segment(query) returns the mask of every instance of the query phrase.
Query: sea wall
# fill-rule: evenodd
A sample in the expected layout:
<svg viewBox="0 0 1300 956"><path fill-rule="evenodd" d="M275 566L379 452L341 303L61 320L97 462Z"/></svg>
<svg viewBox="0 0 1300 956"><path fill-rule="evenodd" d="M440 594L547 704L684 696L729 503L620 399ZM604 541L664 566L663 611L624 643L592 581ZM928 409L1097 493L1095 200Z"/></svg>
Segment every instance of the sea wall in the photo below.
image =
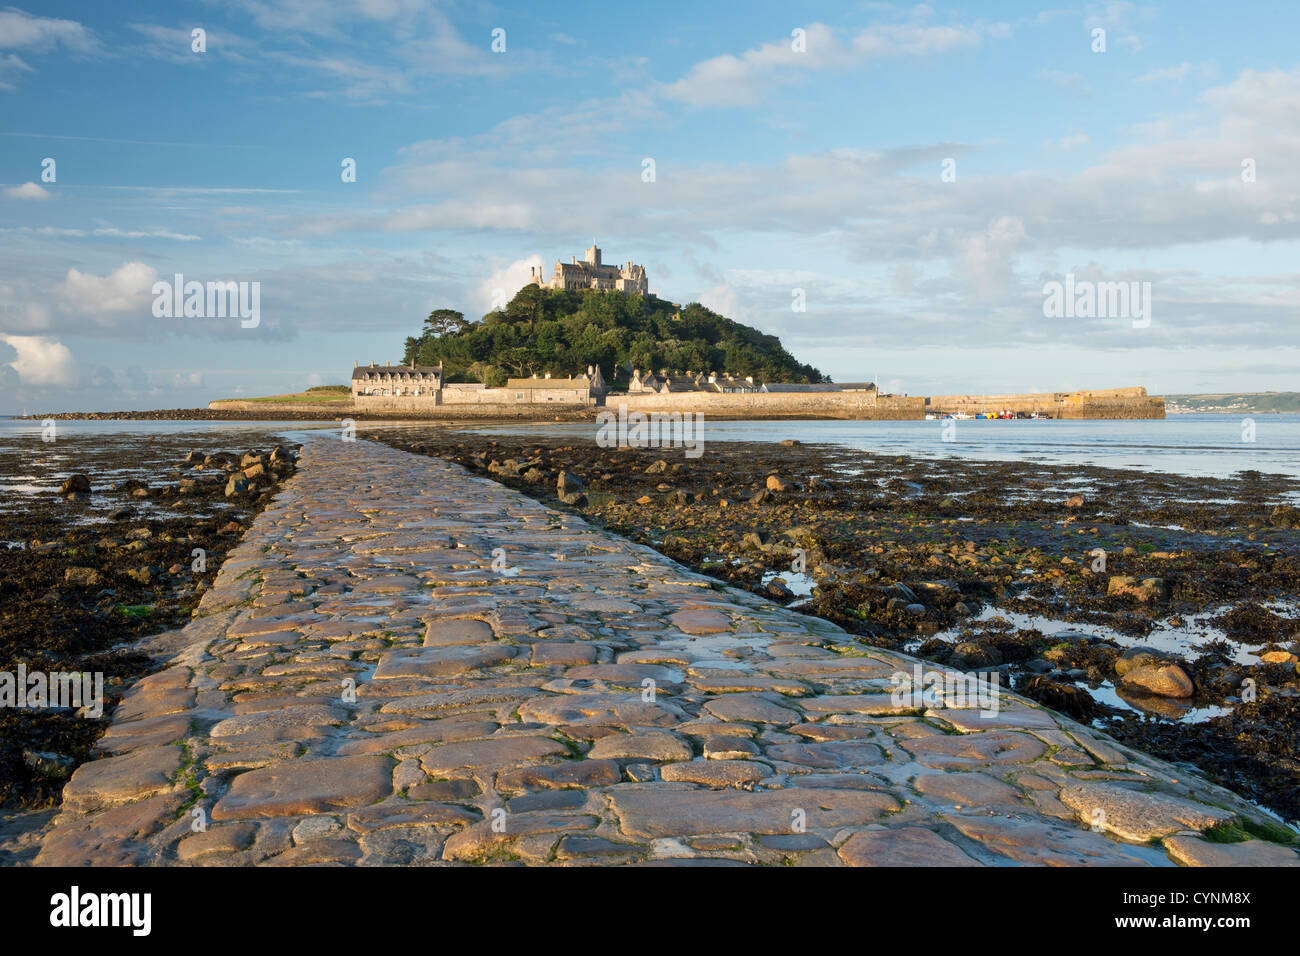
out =
<svg viewBox="0 0 1300 956"><path fill-rule="evenodd" d="M1016 393L981 395L942 395L928 397L925 411L932 414L964 414L999 413L1007 409L1014 413L1043 414L1062 419L1161 419L1165 417L1164 397L1148 396L1144 387L1044 393Z"/></svg>
<svg viewBox="0 0 1300 956"><path fill-rule="evenodd" d="M723 394L704 392L609 394L604 405L611 410L625 404L629 411L697 413L716 419L783 419L918 420L932 414L1033 413L1064 419L1160 419L1165 417L1164 398L1148 396L1143 387L1073 392L935 396L931 397L880 396L873 392L848 392ZM539 403L490 401L500 389L466 391L459 402L438 404L432 396L368 396L351 403L280 403L225 400L210 402L209 409L258 413L295 413L307 415L401 417L440 420L505 419L516 420L590 420L597 410L594 403L557 402Z"/></svg>
<svg viewBox="0 0 1300 956"><path fill-rule="evenodd" d="M613 394L606 397L606 406L612 409L624 403L630 411L661 412L699 412L707 416L734 418L784 418L878 419L882 420L923 419L925 412L924 399L895 396L877 396L875 392L723 394L700 392Z"/></svg>

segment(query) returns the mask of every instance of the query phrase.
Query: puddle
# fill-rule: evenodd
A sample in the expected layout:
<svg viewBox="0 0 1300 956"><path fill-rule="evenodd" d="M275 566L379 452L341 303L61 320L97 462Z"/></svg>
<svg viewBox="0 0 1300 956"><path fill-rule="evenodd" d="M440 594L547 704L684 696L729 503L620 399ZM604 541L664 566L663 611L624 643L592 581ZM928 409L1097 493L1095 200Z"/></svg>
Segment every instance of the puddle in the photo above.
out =
<svg viewBox="0 0 1300 956"><path fill-rule="evenodd" d="M963 631L981 623L1001 619L1017 629L1036 629L1050 640L1059 638L1061 642L1076 640L1081 636L1110 640L1125 648L1135 647L1161 651L1189 660L1200 656L1204 645L1220 640L1228 646L1231 659L1237 664L1250 665L1259 663L1259 654L1264 645L1236 641L1208 621L1231 609L1231 605L1225 605L1185 619L1177 627L1168 620L1157 621L1150 635L1140 637L1122 633L1103 626L1074 624L1037 615L1021 613L995 607L986 607L962 626L920 636L903 647L907 653L914 653L926 639L936 638L949 643L959 642ZM1185 723L1198 723L1233 712L1233 707L1220 705L1188 706L1172 698L1132 698L1108 680L1095 687L1085 682L1076 682L1099 701L1121 710L1152 715ZM1280 601L1260 605L1265 609L1292 620L1300 620L1300 609Z"/></svg>

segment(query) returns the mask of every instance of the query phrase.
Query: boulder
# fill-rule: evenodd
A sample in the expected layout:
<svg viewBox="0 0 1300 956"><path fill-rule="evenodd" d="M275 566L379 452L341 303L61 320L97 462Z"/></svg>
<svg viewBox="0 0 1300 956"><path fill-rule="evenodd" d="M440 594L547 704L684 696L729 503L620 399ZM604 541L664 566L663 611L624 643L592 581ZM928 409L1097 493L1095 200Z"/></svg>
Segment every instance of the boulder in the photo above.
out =
<svg viewBox="0 0 1300 956"><path fill-rule="evenodd" d="M230 497L247 493L250 487L248 480L241 475L236 475L229 478L226 484L224 492L225 496Z"/></svg>
<svg viewBox="0 0 1300 956"><path fill-rule="evenodd" d="M779 475L774 474L768 476L766 480L766 488L771 491L782 492L793 489L795 486L793 482Z"/></svg>
<svg viewBox="0 0 1300 956"><path fill-rule="evenodd" d="M645 474L652 475L665 473L668 469L668 463L661 459L654 462L645 469Z"/></svg>
<svg viewBox="0 0 1300 956"><path fill-rule="evenodd" d="M101 582L100 574L95 569L87 567L70 567L65 570L65 583L75 586L85 587L96 586Z"/></svg>
<svg viewBox="0 0 1300 956"><path fill-rule="evenodd" d="M1136 647L1129 647L1115 660L1114 667L1117 674L1122 676L1139 667L1150 665L1163 665L1177 662L1171 656L1164 652L1146 648Z"/></svg>
<svg viewBox="0 0 1300 956"><path fill-rule="evenodd" d="M1176 664L1146 664L1129 669L1122 678L1124 685L1162 697L1183 698L1192 697L1195 689L1192 680L1182 668Z"/></svg>
<svg viewBox="0 0 1300 956"><path fill-rule="evenodd" d="M67 478L60 488L59 495L66 497L77 495L87 495L91 493L91 486L88 477L84 474L77 473L72 475Z"/></svg>
<svg viewBox="0 0 1300 956"><path fill-rule="evenodd" d="M1107 595L1131 598L1146 603L1164 600L1168 597L1168 584L1164 579L1156 578L1137 579L1131 576L1114 575L1108 580Z"/></svg>
<svg viewBox="0 0 1300 956"><path fill-rule="evenodd" d="M563 502L564 496L581 492L584 488L584 483L578 476L567 470L562 469L557 476L557 492Z"/></svg>

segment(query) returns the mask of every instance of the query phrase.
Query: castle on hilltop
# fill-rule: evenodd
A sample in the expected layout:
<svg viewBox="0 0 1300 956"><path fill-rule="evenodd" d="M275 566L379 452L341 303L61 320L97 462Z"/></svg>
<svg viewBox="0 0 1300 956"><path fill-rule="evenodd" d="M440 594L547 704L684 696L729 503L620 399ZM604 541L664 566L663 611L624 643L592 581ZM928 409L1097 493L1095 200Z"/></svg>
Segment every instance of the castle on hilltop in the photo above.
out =
<svg viewBox="0 0 1300 956"><path fill-rule="evenodd" d="M542 288L565 290L584 290L588 289L618 291L628 294L648 295L648 282L644 266L628 261L622 266L602 264L601 249L594 244L584 252L584 260L580 262L574 256L572 263L566 264L557 260L552 277L545 281L541 267L530 267L530 284L535 284Z"/></svg>

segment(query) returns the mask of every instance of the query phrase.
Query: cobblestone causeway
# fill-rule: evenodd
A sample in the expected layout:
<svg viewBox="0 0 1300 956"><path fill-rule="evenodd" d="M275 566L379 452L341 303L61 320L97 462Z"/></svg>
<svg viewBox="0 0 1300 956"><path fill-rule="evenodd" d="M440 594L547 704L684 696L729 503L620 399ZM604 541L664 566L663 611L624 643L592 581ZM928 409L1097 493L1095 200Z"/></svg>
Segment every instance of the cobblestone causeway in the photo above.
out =
<svg viewBox="0 0 1300 956"><path fill-rule="evenodd" d="M560 865L693 862L792 865L1052 865L1297 864L1295 850L1262 840L1211 842L1203 831L1264 815L1236 796L1006 692L994 716L972 707L896 704L890 678L920 665L913 658L861 646L839 628L695 574L660 556L447 463L367 442L317 438L304 447L300 469L231 553L192 623L153 641L170 663L126 694L101 745L105 756L80 767L65 789L63 809L42 839L37 865L206 864L238 865L527 863Z"/></svg>

